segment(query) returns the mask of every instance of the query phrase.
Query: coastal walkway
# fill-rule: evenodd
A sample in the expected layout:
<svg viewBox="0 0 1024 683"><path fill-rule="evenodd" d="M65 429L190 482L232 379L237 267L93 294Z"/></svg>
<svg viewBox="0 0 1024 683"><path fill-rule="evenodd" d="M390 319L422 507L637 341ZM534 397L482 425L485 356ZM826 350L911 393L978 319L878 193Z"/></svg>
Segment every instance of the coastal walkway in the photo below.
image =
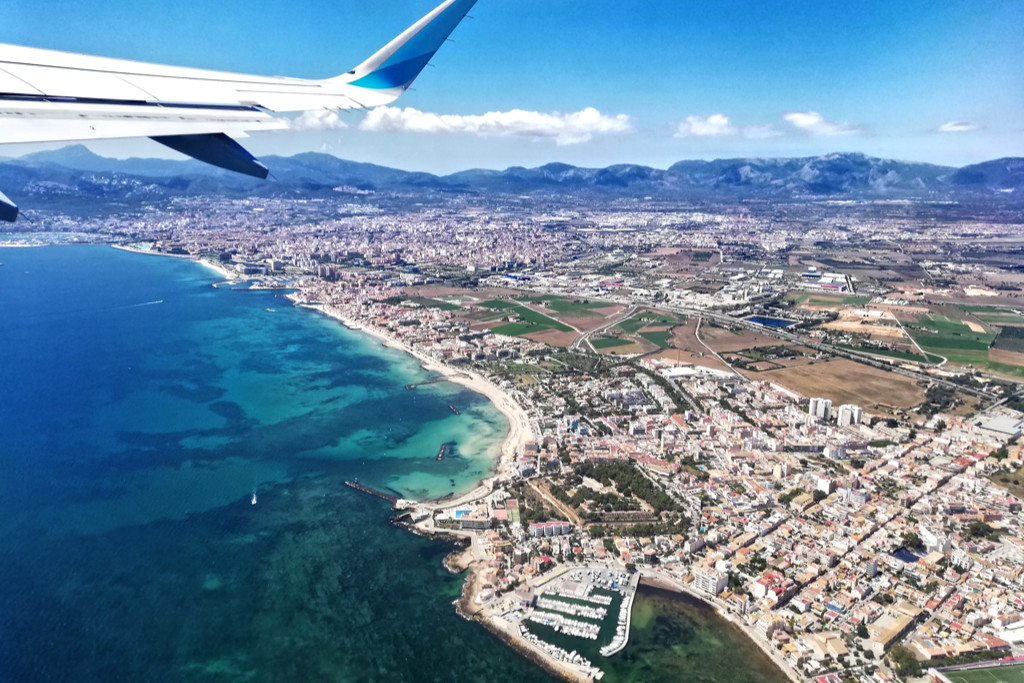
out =
<svg viewBox="0 0 1024 683"><path fill-rule="evenodd" d="M387 501L391 504L393 508L397 505L399 498L390 494L359 484L358 481L344 481L345 485L362 492L369 494Z"/></svg>

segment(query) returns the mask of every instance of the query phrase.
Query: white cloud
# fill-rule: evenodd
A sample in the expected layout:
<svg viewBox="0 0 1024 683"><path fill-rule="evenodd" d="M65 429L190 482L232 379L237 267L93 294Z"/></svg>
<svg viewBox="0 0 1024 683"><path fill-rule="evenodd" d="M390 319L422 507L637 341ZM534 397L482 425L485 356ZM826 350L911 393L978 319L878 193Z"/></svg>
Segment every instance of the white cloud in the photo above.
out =
<svg viewBox="0 0 1024 683"><path fill-rule="evenodd" d="M733 125L728 117L723 114L713 114L705 117L692 115L676 125L674 136L679 138L695 136L729 136L740 135L749 139L762 139L780 136L782 132L769 125L758 125L739 128Z"/></svg>
<svg viewBox="0 0 1024 683"><path fill-rule="evenodd" d="M291 129L296 130L330 130L347 128L348 124L341 120L336 111L323 109L325 110L311 110L305 111L299 116L291 121Z"/></svg>
<svg viewBox="0 0 1024 683"><path fill-rule="evenodd" d="M631 118L624 114L606 115L591 107L572 113L545 113L515 109L504 112L489 112L482 115L444 115L408 108L386 107L370 110L359 125L359 130L381 132L457 133L467 133L484 137L492 136L501 137L513 136L540 139L554 139L559 146L588 142L596 135L632 133L633 127Z"/></svg>
<svg viewBox="0 0 1024 683"><path fill-rule="evenodd" d="M848 123L829 121L817 112L810 111L806 112L789 112L783 115L783 119L795 127L815 136L831 136L858 133L858 128Z"/></svg>
<svg viewBox="0 0 1024 683"><path fill-rule="evenodd" d="M737 129L731 124L728 117L723 114L713 114L705 117L694 115L689 116L677 125L674 137L705 136L712 136L733 135L737 133Z"/></svg>
<svg viewBox="0 0 1024 683"><path fill-rule="evenodd" d="M971 121L950 121L941 125L938 130L944 133L967 132L978 130L980 127L978 123Z"/></svg>
<svg viewBox="0 0 1024 683"><path fill-rule="evenodd" d="M743 136L749 139L763 139L781 136L783 133L771 125L757 125L755 126L749 126L742 129Z"/></svg>

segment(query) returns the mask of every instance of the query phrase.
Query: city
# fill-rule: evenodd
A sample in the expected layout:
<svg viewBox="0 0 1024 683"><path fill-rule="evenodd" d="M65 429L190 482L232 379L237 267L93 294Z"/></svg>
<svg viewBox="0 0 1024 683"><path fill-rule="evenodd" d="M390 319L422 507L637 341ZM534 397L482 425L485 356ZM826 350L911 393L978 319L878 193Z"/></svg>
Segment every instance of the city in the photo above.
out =
<svg viewBox="0 0 1024 683"><path fill-rule="evenodd" d="M804 199L782 204L683 202L618 198L583 202L570 196L419 195L338 188L334 199L188 197L96 218L49 214L13 238L23 242L103 242L134 250L203 260L233 285L287 290L294 304L314 308L420 357L426 368L485 392L514 425L496 474L468 495L432 501L396 501L403 523L420 533L461 535L470 545L452 566L470 569L459 610L530 652L548 669L575 680L601 678L601 656L626 646L630 595L638 580L699 596L740 627L793 680L889 682L954 664L1024 655L1024 531L1020 528L1024 365L1019 209L967 202Z"/></svg>

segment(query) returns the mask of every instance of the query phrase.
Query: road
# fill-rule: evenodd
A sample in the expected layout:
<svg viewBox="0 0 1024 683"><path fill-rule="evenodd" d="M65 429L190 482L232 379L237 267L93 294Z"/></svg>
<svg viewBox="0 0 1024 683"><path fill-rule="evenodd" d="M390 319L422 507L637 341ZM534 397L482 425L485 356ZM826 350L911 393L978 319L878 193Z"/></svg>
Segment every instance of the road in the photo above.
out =
<svg viewBox="0 0 1024 683"><path fill-rule="evenodd" d="M630 317L640 308L636 305L632 305L627 311L603 323L599 326L588 331L584 332L577 337L570 346L570 350L578 349L585 341L592 351L596 351L589 340L591 336L604 331Z"/></svg>

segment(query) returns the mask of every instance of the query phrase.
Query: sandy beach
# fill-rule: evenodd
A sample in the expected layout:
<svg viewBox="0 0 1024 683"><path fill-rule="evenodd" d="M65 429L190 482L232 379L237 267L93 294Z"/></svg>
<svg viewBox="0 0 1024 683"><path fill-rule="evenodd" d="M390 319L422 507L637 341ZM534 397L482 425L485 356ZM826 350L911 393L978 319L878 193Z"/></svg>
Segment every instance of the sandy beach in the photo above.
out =
<svg viewBox="0 0 1024 683"><path fill-rule="evenodd" d="M175 258L190 260L215 272L226 281L238 281L238 275L230 271L218 262L205 258L197 258L188 254L176 254L160 251L145 249L141 249L128 245L124 245L112 244L111 247L118 250L141 254Z"/></svg>
<svg viewBox="0 0 1024 683"><path fill-rule="evenodd" d="M347 328L363 332L379 339L387 346L400 350L416 358L425 370L440 373L450 381L459 384L488 398L499 412L509 420L509 430L502 444L501 454L494 474L499 477L509 474L517 454L521 453L526 443L534 439L528 414L507 393L492 382L475 371L464 369L457 369L437 360L379 329L351 319L338 309L327 305L306 303L297 292L287 296L298 305L318 311L341 322ZM480 497L490 491L491 479L485 479L474 490L444 502L444 507L452 507Z"/></svg>

